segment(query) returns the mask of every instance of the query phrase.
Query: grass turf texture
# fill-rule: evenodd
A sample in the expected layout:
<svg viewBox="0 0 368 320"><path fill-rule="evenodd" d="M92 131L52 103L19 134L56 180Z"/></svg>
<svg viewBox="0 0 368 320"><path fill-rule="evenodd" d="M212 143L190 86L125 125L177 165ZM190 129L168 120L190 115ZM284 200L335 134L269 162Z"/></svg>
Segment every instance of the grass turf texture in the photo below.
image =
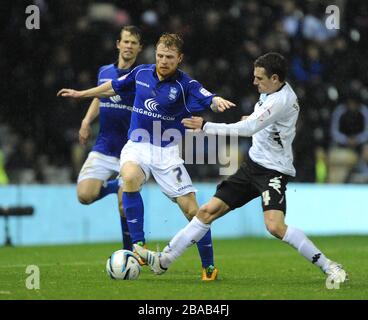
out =
<svg viewBox="0 0 368 320"><path fill-rule="evenodd" d="M214 240L216 264L220 270L218 281L203 283L200 279L200 265L197 249L193 247L186 251L184 255L171 266L168 272L161 276L154 276L148 268L144 267L138 280L131 281L111 280L105 272L106 261L112 252L119 249L119 244L99 244L29 247L0 248L0 300L23 299L130 299L139 300L188 299L193 300L222 299L368 299L368 265L365 260L368 254L368 237L347 236L343 237L317 237L312 239L315 243L328 257L342 263L350 276L350 281L338 289L326 290L324 274L302 257L292 247L273 239L246 238L230 240ZM28 290L25 285L26 279L29 275L25 273L27 265L37 265L40 270L40 290ZM150 242L151 248L156 248L156 242ZM165 245L164 241L159 243L161 248Z"/></svg>

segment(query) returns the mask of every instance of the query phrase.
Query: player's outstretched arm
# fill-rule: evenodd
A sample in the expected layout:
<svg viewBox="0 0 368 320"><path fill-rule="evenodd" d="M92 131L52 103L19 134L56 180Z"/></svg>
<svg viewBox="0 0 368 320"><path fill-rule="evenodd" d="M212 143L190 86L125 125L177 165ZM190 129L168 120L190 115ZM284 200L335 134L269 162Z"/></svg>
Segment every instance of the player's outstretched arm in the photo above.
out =
<svg viewBox="0 0 368 320"><path fill-rule="evenodd" d="M115 95L115 91L113 90L111 81L108 81L101 85L100 86L85 90L79 91L71 89L67 89L65 88L60 90L57 94L57 96L65 97L78 98L91 98L89 97L103 98L113 96Z"/></svg>
<svg viewBox="0 0 368 320"><path fill-rule="evenodd" d="M284 114L285 110L284 105L276 103L270 101L263 104L261 108L258 109L248 116L243 116L239 122L233 123L228 124L224 123L205 122L202 127L205 132L210 134L233 135L249 137L273 123L277 121Z"/></svg>
<svg viewBox="0 0 368 320"><path fill-rule="evenodd" d="M234 103L221 97L217 96L213 98L212 101L211 107L212 111L217 112L223 112L227 109L229 109L236 106Z"/></svg>
<svg viewBox="0 0 368 320"><path fill-rule="evenodd" d="M86 145L91 135L91 124L96 118L99 114L99 105L100 101L98 98L94 98L91 104L90 105L88 110L83 120L82 121L81 126L79 132L79 143L82 145Z"/></svg>

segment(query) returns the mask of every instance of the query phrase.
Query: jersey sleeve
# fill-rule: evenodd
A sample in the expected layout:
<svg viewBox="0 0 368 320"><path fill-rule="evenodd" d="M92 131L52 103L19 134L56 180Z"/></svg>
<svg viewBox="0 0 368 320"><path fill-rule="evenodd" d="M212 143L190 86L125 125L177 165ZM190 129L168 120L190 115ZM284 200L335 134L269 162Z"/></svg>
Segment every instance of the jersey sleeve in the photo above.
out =
<svg viewBox="0 0 368 320"><path fill-rule="evenodd" d="M103 65L105 66L101 66L98 71L97 78L97 86L99 86L107 81L105 80L103 80L103 72L109 68L109 66Z"/></svg>
<svg viewBox="0 0 368 320"><path fill-rule="evenodd" d="M97 78L97 86L96 84L97 87L101 84L103 83L100 83L100 78L101 72L103 69L103 67L100 67L98 71Z"/></svg>
<svg viewBox="0 0 368 320"><path fill-rule="evenodd" d="M130 72L115 80L112 80L112 87L116 94L122 94L127 91L129 91L135 88L135 78L137 71L138 67L137 67Z"/></svg>
<svg viewBox="0 0 368 320"><path fill-rule="evenodd" d="M188 85L187 110L191 112L197 112L202 111L209 108L212 102L212 100L215 95L204 88L199 82L195 80L191 80Z"/></svg>
<svg viewBox="0 0 368 320"><path fill-rule="evenodd" d="M283 115L285 111L285 107L277 98L272 100L267 100L245 120L240 121L236 123L229 124L219 123L215 123L207 122L204 127L204 131L207 133L220 134L230 134L226 132L229 130L231 136L232 134L242 136L249 137L273 123L279 120Z"/></svg>

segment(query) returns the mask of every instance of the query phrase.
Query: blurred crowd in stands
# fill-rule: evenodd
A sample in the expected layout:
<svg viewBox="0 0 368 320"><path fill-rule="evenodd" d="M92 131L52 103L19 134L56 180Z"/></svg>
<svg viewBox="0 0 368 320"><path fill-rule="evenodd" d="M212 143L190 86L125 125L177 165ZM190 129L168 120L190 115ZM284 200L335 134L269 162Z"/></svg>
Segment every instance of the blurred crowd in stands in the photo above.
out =
<svg viewBox="0 0 368 320"><path fill-rule="evenodd" d="M80 124L90 102L56 98L56 93L61 87L84 89L95 85L99 66L115 62L117 55L115 44L122 26L132 24L142 28L144 49L139 58L138 63L154 63L154 46L161 32L173 32L181 34L185 42L185 60L181 68L203 84L208 89L236 103L237 108L218 115L205 113L206 119L221 122L233 122L250 113L259 95L253 85L253 62L256 57L269 51L279 51L290 61L289 80L299 97L301 109L294 147L297 173L296 182L367 183L368 179L368 6L365 1L345 0L333 1L339 9L339 29L327 30L325 22L327 17L326 8L331 1L266 0L262 1L249 0L177 0L173 1L155 0L94 1L90 0L40 0L36 1L13 1L1 20L4 24L0 49L1 92L0 135L0 184L13 183L73 183L90 149L77 144ZM194 181L219 180L218 165L188 165ZM41 9L40 30L27 30L25 26L25 7L34 3ZM250 145L250 139L242 137L239 141L239 160L243 159ZM98 132L98 121L93 129Z"/></svg>

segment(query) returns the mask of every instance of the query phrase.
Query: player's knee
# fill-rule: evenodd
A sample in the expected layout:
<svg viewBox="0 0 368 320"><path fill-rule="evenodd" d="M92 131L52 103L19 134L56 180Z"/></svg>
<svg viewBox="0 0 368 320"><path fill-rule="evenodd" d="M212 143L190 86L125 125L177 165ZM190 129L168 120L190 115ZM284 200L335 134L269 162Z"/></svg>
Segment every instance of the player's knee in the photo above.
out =
<svg viewBox="0 0 368 320"><path fill-rule="evenodd" d="M88 205L92 203L94 200L90 197L83 195L78 195L78 199L80 203L84 205Z"/></svg>
<svg viewBox="0 0 368 320"><path fill-rule="evenodd" d="M128 172L124 172L123 171L122 176L124 183L124 187L125 191L135 191L136 188L137 191L142 183L142 179L141 176L134 171L130 171ZM134 190L130 190L133 189L135 189Z"/></svg>
<svg viewBox="0 0 368 320"><path fill-rule="evenodd" d="M138 191L140 185L137 179L131 176L127 176L129 177L124 178L124 191L127 192L131 192Z"/></svg>
<svg viewBox="0 0 368 320"><path fill-rule="evenodd" d="M77 195L78 197L78 199L81 204L88 205L94 202L96 199L98 195L97 194L93 194L89 192L83 191L78 191Z"/></svg>

